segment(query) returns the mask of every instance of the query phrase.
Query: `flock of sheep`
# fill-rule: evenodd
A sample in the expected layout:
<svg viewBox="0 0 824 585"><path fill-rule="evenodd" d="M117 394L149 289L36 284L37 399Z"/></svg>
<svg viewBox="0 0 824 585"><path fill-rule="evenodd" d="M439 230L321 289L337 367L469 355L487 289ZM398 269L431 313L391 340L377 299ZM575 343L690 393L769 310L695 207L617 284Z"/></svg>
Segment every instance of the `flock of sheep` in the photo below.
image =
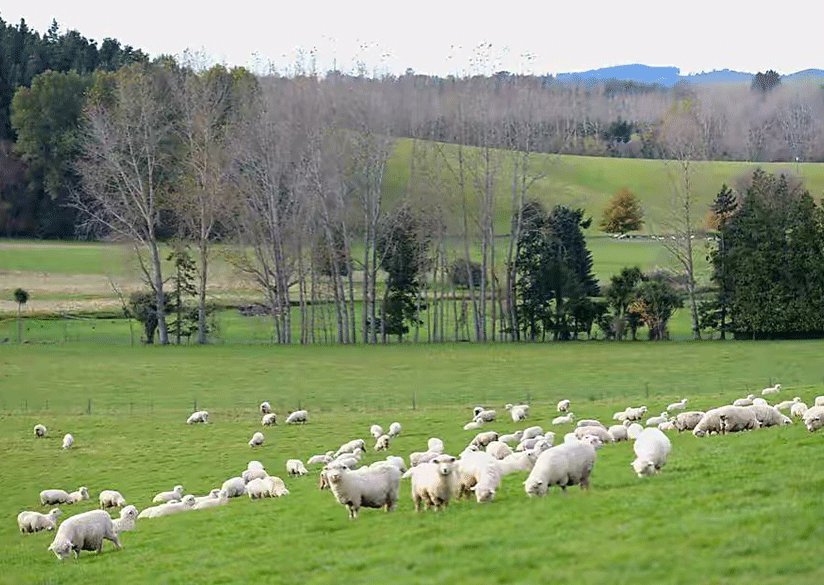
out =
<svg viewBox="0 0 824 585"><path fill-rule="evenodd" d="M456 457L445 452L444 442L437 438L429 438L426 450L410 453L407 460L394 454L369 465L358 465L368 448L364 439L351 439L335 450L311 456L305 464L297 458L286 461L287 476L294 477L308 474L307 466L323 465L318 474L319 489L329 489L337 501L347 508L350 519L356 519L361 507L395 509L402 479L410 479L410 495L416 511L445 508L451 501L474 495L478 503L492 501L503 477L518 472L528 474L523 484L527 496L543 496L551 486L588 488L597 450L610 443L632 440L635 459L629 463L639 477L657 474L665 464L672 445L665 431L690 431L697 437L791 424L794 418L800 418L811 433L824 426L824 396L818 396L810 408L797 397L771 406L764 397L779 393L780 384L761 390L762 397L749 396L707 411L686 411L687 398L669 405L660 415L645 418L647 406L631 406L615 413L610 427L594 419L581 419L556 445L556 434L537 425L504 435L481 428L496 421L497 411L479 406L474 408L472 419L463 429L479 431ZM56 507L47 514L25 510L16 517L21 533L57 530L49 549L61 560L82 550L101 551L104 539L120 548L118 533L135 529L135 521L226 505L230 498L246 495L251 499L279 497L290 494L282 478L270 475L259 461L251 461L240 475L228 479L205 496L184 495L182 486L155 494L152 506L139 511L116 490L101 490L98 498L100 509L71 516L57 526L62 511ZM48 488L40 492L40 506L70 504L89 499L88 487L82 485L74 492ZM386 432L377 423L369 428L376 452L389 450L390 442L402 432L401 424L393 421ZM557 403L558 416L552 420L552 425L570 425L575 419L569 399ZM513 422L521 422L529 418L529 405L505 405ZM267 401L259 406L263 426L277 425L277 418ZM286 418L288 424L307 423L307 410L297 410ZM208 411L197 411L188 418L187 424L208 424ZM264 443L263 434L257 431L248 444L252 449ZM34 427L35 438L45 437L48 429L39 424ZM63 439L63 449L70 449L75 441L69 433ZM103 508L121 508L119 518L113 518Z"/></svg>

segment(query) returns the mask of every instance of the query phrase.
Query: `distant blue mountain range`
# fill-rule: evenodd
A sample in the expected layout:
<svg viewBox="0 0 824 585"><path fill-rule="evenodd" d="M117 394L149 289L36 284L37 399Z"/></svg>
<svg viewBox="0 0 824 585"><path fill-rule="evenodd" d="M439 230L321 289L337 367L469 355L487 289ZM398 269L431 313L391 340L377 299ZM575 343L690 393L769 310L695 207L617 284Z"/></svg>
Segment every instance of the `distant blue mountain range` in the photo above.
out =
<svg viewBox="0 0 824 585"><path fill-rule="evenodd" d="M662 67L634 64L609 67L576 73L561 73L556 75L555 79L561 82L582 81L593 78L599 80L613 79L649 83L656 83L669 88L680 81L686 81L697 84L739 82L750 82L755 74L726 69L689 75L680 75L680 70L676 67ZM782 81L798 80L806 78L821 78L824 82L824 69L808 69L791 74L782 76Z"/></svg>

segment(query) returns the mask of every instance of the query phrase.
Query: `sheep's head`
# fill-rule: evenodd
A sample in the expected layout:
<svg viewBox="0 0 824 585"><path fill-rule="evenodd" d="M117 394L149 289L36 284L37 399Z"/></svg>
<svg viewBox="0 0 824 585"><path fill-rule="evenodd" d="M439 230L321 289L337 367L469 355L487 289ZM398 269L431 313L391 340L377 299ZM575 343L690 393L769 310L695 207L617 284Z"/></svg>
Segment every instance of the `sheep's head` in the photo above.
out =
<svg viewBox="0 0 824 585"><path fill-rule="evenodd" d="M188 494L184 497L183 496L182 502L185 506L190 507L194 506L196 504L196 500L194 495Z"/></svg>
<svg viewBox="0 0 824 585"><path fill-rule="evenodd" d="M82 486L77 490L80 494L82 499L89 499L89 496L87 487L83 486Z"/></svg>
<svg viewBox="0 0 824 585"><path fill-rule="evenodd" d="M55 520L62 515L61 509L55 508L51 510L50 511L48 515L52 518L53 522Z"/></svg>
<svg viewBox="0 0 824 585"><path fill-rule="evenodd" d="M492 501L494 498L496 491L495 489L476 489L479 487L476 485L469 488L475 492L476 499L478 503L484 503Z"/></svg>
<svg viewBox="0 0 824 585"><path fill-rule="evenodd" d="M581 441L590 445L596 450L600 449L603 445L603 440L599 437L595 435L587 434L580 439Z"/></svg>
<svg viewBox="0 0 824 585"><path fill-rule="evenodd" d="M72 548L71 542L67 540L58 543L54 542L46 549L52 551L56 555L59 560L63 560L70 555Z"/></svg>
<svg viewBox="0 0 824 585"><path fill-rule="evenodd" d="M656 469L654 464L650 461L646 460L635 459L631 464L632 467L638 476L638 477L642 477L646 475L652 475L656 473Z"/></svg>
<svg viewBox="0 0 824 585"><path fill-rule="evenodd" d="M544 495L546 492L546 487L543 480L536 480L530 481L529 478L524 482L526 494L530 497L540 495Z"/></svg>
<svg viewBox="0 0 824 585"><path fill-rule="evenodd" d="M321 475L322 479L324 476L326 480L329 484L338 483L342 480L344 473L345 466L337 464L339 465L328 466L324 472ZM324 489L321 485L319 489Z"/></svg>
<svg viewBox="0 0 824 585"><path fill-rule="evenodd" d="M181 495L183 490L183 486L181 485L176 485L173 490L176 493L180 495Z"/></svg>
<svg viewBox="0 0 824 585"><path fill-rule="evenodd" d="M136 518L138 514L138 511L134 505L130 505L125 507L121 510L120 517L121 519L130 518Z"/></svg>
<svg viewBox="0 0 824 585"><path fill-rule="evenodd" d="M454 466L455 461L456 461L455 457L447 455L442 455L432 460L437 466L438 474L445 477L449 475L453 472Z"/></svg>

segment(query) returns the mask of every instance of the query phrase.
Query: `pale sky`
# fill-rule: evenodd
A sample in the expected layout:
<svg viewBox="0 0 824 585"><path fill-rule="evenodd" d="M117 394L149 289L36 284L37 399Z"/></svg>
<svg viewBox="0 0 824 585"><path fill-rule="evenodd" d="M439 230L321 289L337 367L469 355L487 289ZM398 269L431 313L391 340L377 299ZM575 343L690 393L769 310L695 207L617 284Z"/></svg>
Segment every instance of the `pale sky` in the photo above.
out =
<svg viewBox="0 0 824 585"><path fill-rule="evenodd" d="M422 0L401 2L394 0L211 1L199 0L0 0L0 17L9 24L18 24L22 16L30 27L43 34L55 17L62 32L70 28L99 43L110 36L152 55L171 54L178 56L186 49L207 53L213 61L250 67L261 73L270 62L281 72L288 72L300 55L315 50L317 69L321 74L335 65L343 71L353 72L359 60L370 73L403 73L408 66L420 73L443 75L491 72L501 70L539 74L582 71L607 66L635 63L679 67L682 74L728 68L752 73L772 68L783 74L809 68L824 68L821 46L824 0ZM484 42L492 45L487 51L478 50Z"/></svg>

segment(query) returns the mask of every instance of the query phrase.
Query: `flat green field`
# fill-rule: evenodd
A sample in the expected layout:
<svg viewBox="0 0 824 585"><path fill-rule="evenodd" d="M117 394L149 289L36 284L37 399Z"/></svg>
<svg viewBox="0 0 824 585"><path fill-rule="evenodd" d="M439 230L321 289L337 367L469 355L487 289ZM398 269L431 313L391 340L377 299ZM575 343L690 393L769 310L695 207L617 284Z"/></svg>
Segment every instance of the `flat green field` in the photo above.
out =
<svg viewBox="0 0 824 585"><path fill-rule="evenodd" d="M442 437L448 452L458 454L475 433L461 430L476 403L497 409L500 419L487 427L504 433L525 426L505 418L504 402L527 401L532 405L529 423L549 428L559 398L570 398L577 417L597 417L607 423L613 411L644 403L654 415L675 399L688 397L688 408L707 409L780 381L782 400L797 395L809 403L824 391L823 342L604 343L533 345L467 345L359 347L123 347L80 344L0 347L0 502L6 521L0 524L0 583L367 583L390 579L405 583L534 583L813 584L824 580L824 528L820 513L824 481L824 430L810 435L801 425L700 439L671 433L673 450L660 476L638 479L629 467L633 449L625 442L600 449L589 492L552 490L545 498L528 499L523 491L524 472L504 477L494 502L483 505L463 500L441 513L414 513L405 479L396 512L366 510L353 522L329 492L317 490L317 468L304 478L286 478L284 461L325 452L352 438L368 438L369 424L399 421L405 429L389 448L393 455L425 450L428 437ZM88 486L92 500L63 508L64 517L93 508L101 489L117 489L141 510L155 493L182 483L185 492L201 495L244 470L249 459L261 460L269 472L283 477L292 493L276 500L234 499L226 507L137 522L136 531L122 534L121 552L104 543L103 554L83 552L79 560L58 561L47 549L52 533L19 534L14 517L23 509L37 510L40 489ZM256 405L268 398L281 419L298 406L309 410L308 425L265 428L265 445L252 452L245 442L261 427ZM184 422L195 405L211 412L209 425L188 426ZM75 448L62 452L59 442L66 431L75 435ZM34 439L31 427L38 422L49 427L47 439ZM383 457L369 451L365 463ZM555 427L559 439L570 427Z"/></svg>

